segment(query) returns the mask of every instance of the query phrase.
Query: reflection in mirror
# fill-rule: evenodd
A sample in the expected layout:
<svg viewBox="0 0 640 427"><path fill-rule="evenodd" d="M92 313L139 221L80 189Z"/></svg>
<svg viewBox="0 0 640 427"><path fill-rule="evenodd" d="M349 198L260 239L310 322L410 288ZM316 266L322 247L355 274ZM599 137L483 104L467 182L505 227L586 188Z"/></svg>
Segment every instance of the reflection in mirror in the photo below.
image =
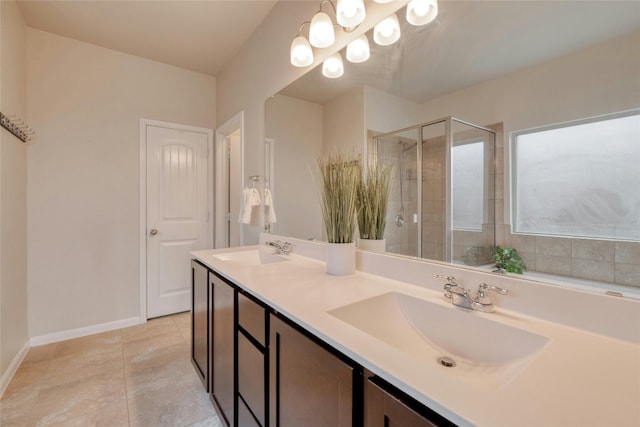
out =
<svg viewBox="0 0 640 427"><path fill-rule="evenodd" d="M450 165L452 184L466 182L464 191L477 194L478 170L470 165L478 159L473 135L465 135L465 129L453 129L466 142L452 146L449 159L426 166L424 152L418 164L418 151L431 146L426 140L444 136L444 130L421 140L417 129L396 134L395 141L378 140L378 150L396 159L396 173L409 179L395 180L386 232L406 233L406 239L389 238L387 248L405 254L417 254L421 245L422 257L483 266L485 240L474 240L483 228L490 228L490 214L495 217L495 244L515 248L527 264L527 273L606 289L618 284L640 288L640 242L632 234L609 238L553 235L534 228L513 230L512 205L518 201L517 186L512 186L511 135L533 129L540 129L640 108L640 55L640 2L600 1L542 2L537 1L501 2L456 1L440 3L438 19L424 28L413 29L401 21L402 37L392 46L376 46L368 33L372 57L362 64L346 63L343 77L327 80L316 67L266 102L266 137L276 139L275 166L276 181L295 183L294 188L278 188L282 215L291 218L292 224L279 220L275 231L301 238L322 237L319 207L308 169L317 155L335 145L352 146L364 157L372 155L373 138L440 118L454 116L495 131L495 187L490 189L492 165L485 150L481 198L456 197L463 192L451 191L449 212L441 214L450 221L450 247L441 246L440 253L426 245L417 232L447 241L425 223L426 215L435 215L435 202L418 199L418 185L431 186L433 195L445 200L447 185L428 175L416 175ZM605 174L620 173L630 185L640 186L638 171L604 165ZM628 157L640 158L640 136L636 130ZM560 190L565 183L551 174L545 176L547 188ZM546 207L546 201L529 190L529 206ZM629 217L638 218L640 207L630 206ZM475 218L482 202L483 222ZM607 139L607 147L630 145L614 144ZM493 192L496 211L491 213ZM422 222L413 214L422 213Z"/></svg>
<svg viewBox="0 0 640 427"><path fill-rule="evenodd" d="M473 125L454 118L445 118L411 128L376 136L369 154L381 163L393 165L395 173L386 221L388 225L385 231L388 252L435 260L460 263L476 266L491 263L492 249L495 245L495 227L494 158L495 134L492 130ZM422 141L419 147L416 141Z"/></svg>

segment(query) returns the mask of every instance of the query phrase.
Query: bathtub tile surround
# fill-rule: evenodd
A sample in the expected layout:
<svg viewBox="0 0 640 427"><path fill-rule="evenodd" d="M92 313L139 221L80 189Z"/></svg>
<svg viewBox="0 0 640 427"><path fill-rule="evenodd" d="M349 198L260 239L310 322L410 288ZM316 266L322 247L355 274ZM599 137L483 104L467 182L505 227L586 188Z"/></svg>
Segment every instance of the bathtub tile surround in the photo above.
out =
<svg viewBox="0 0 640 427"><path fill-rule="evenodd" d="M190 363L190 312L156 319L141 325L123 329L31 348L0 401L0 424L4 427L59 425L150 426L197 426L220 427L220 423Z"/></svg>
<svg viewBox="0 0 640 427"><path fill-rule="evenodd" d="M630 242L583 239L566 237L556 237L513 234L509 225L504 225L504 246L515 247L527 266L528 271L552 274L561 276L635 287L640 288L640 242Z"/></svg>

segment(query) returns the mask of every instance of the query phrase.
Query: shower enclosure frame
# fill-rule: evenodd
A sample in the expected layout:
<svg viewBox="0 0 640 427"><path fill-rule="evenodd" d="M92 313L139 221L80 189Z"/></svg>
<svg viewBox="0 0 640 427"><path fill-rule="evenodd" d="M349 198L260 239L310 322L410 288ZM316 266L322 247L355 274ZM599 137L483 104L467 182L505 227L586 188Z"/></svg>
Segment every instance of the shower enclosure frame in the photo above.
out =
<svg viewBox="0 0 640 427"><path fill-rule="evenodd" d="M388 132L374 135L373 140L377 149L378 139L417 129L419 143L416 144L416 174L417 178L416 191L419 196L417 207L418 224L417 257L423 258L423 203L422 199L423 193L423 147L424 142L423 129L428 126L444 123L446 148L445 155L445 205L444 255L444 262L452 262L452 234L453 230L452 187L452 161L451 157L454 141L452 122L456 122L482 131L488 132L493 135L493 156L490 166L490 174L493 178L492 186L494 195L490 198L494 202L493 217L493 239L494 245L496 240L495 213L496 169L496 131L486 127L477 125L453 116L448 116Z"/></svg>

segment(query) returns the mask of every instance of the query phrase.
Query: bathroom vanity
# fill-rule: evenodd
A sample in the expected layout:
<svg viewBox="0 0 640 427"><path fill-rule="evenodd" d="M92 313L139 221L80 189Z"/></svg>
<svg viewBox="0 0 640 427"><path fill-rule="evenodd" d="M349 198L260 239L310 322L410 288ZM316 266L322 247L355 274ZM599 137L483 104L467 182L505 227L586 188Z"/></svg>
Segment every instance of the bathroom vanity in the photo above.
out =
<svg viewBox="0 0 640 427"><path fill-rule="evenodd" d="M274 249L263 244L274 236L262 235L260 245L227 249L192 252L193 306L192 361L215 405L229 426L392 426L473 425L486 426L595 425L640 426L640 301L586 293L444 264L359 251L357 273L349 276L326 275L323 244L293 239L294 254L274 255ZM442 284L433 274L452 276L470 288L485 282L509 290L509 295L494 296L496 312L485 313L457 308L443 298Z"/></svg>

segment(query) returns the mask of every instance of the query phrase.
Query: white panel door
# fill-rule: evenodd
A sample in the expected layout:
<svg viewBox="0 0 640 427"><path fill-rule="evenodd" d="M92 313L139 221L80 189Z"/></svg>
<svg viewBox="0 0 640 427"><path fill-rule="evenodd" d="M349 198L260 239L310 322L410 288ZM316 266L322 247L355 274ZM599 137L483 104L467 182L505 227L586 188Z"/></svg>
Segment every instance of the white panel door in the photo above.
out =
<svg viewBox="0 0 640 427"><path fill-rule="evenodd" d="M146 126L147 160L147 317L150 318L189 310L191 305L191 286L190 251L207 248L209 244L208 231L208 211L207 188L208 165L207 154L208 136L203 133L152 126Z"/></svg>

